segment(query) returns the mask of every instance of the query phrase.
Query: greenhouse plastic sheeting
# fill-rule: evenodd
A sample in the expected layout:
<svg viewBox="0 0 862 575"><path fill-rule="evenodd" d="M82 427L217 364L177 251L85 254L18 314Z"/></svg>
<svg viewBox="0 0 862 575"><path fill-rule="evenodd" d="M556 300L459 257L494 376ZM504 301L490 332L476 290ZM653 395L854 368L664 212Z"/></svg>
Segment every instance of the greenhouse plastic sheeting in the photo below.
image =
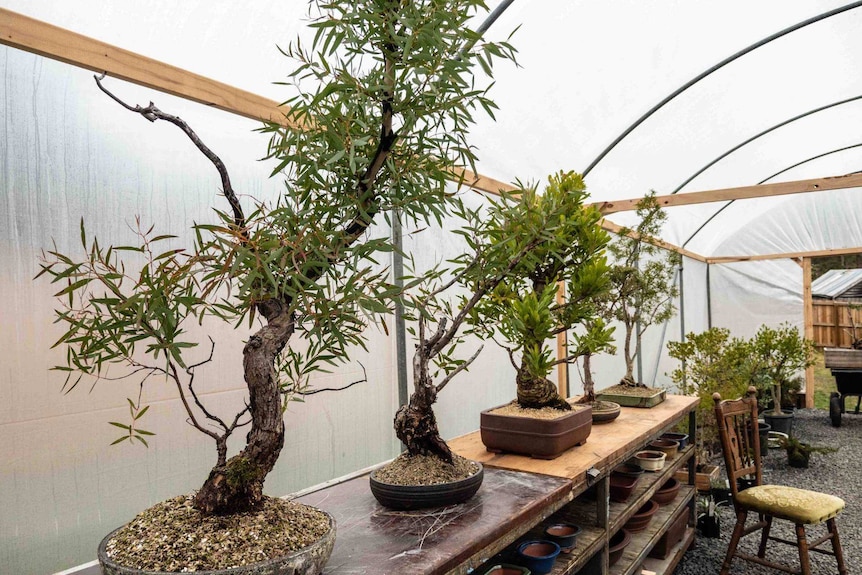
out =
<svg viewBox="0 0 862 575"><path fill-rule="evenodd" d="M0 114L4 131L0 146L0 350L0 573L47 573L92 560L97 539L151 503L198 486L215 458L211 444L186 425L175 394L163 383L147 388L149 426L158 433L148 450L127 445L107 448L114 435L107 421L123 418L129 386L107 385L61 394L62 377L47 369L62 359L62 350L49 350L59 334L51 319L52 288L44 281L33 282L41 248L75 249L81 216L94 236L127 242L134 214L182 236L190 221L207 221L220 201L215 171L172 126L150 125L106 100L85 70L3 46L0 50ZM714 64L777 31L845 4L833 1L709 2L704 0L587 2L516 0L487 33L498 40L520 25L512 40L519 51L519 67L501 63L495 70L496 122L482 120L469 139L479 154L478 172L501 181L540 181L558 169L584 171L617 136L664 97ZM758 133L808 111L862 95L857 56L862 52L862 9L856 8L785 36L724 67L673 100L640 125L591 170L585 179L594 201L636 198L651 190L664 194L754 185L799 162L846 146L851 149L806 162L767 181L774 182L848 174L860 170L862 100L854 100L781 127L733 152L682 187L701 168ZM5 0L3 7L281 102L290 95L277 83L292 67L277 51L301 32L308 5L302 1L219 2L150 0L139 2ZM350 365L314 382L330 388L357 380L365 364L370 381L342 393L316 396L289 409L287 446L266 487L269 494L285 494L385 460L399 452L390 424L398 402L395 339L374 331L367 353L357 351ZM669 208L662 238L704 256L747 256L862 246L862 199L855 189L737 201L717 213L724 203ZM646 384L666 385L675 366L665 352L667 341L716 325L748 337L762 324L802 323L802 269L792 260L709 265L685 257L682 273L684 315L645 333L639 371ZM109 85L131 102L150 102L187 120L227 162L236 187L245 198L278 193L281 185L262 161L266 143L255 122L109 78ZM514 375L504 352L488 341L476 364L441 393L438 416L448 438L477 428L479 410L512 398ZM219 352L207 371L207 400L225 413L243 402L238 333L210 325ZM457 254L461 246L444 230L428 230L404 241L423 268ZM595 357L594 369L599 388L618 382L624 370L619 354ZM629 211L608 218L628 226L636 221ZM576 367L570 368L571 393L582 390ZM471 354L481 342L471 341L464 350Z"/></svg>

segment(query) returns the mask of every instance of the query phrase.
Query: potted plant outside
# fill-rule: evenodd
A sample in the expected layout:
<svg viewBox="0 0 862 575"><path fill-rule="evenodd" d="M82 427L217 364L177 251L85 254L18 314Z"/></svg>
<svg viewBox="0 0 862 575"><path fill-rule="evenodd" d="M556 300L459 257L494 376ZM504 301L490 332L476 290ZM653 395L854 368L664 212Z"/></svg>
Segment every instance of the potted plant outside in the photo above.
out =
<svg viewBox="0 0 862 575"><path fill-rule="evenodd" d="M600 303L603 317L608 321L615 320L623 325L623 355L625 363L625 373L619 384L601 391L597 398L633 407L651 407L663 401L666 395L665 389L650 388L634 379L635 358L640 351L641 337L650 326L664 322L671 318L675 312L673 301L678 295L678 289L674 281L674 273L679 264L679 256L674 252L663 250L653 243L667 217L655 198L655 192L650 192L637 205L638 224L634 229L622 228L608 247L612 260L609 273L610 289Z"/></svg>
<svg viewBox="0 0 862 575"><path fill-rule="evenodd" d="M483 411L480 417L480 430L483 443L490 451L507 451L551 459L573 446L585 442L591 428L591 410L586 406L571 406L547 377L555 365L572 362L576 355L553 359L547 342L557 334L589 321L594 308L592 301L606 286L606 264L603 252L609 236L598 225L601 215L595 207L583 205L587 194L581 177L573 172L552 175L543 194L538 194L535 186L522 189L518 198L510 198L520 206L511 212L489 239L491 243L532 229L544 234L544 240L528 257L522 260L512 277L500 283L491 295L475 308L474 323L486 337L500 339L516 372L517 398L512 404ZM557 304L556 299L559 284L564 284L568 298Z"/></svg>
<svg viewBox="0 0 862 575"><path fill-rule="evenodd" d="M763 420L775 431L792 435L793 412L782 410L782 400L785 392L796 378L797 373L811 365L814 361L813 344L801 336L797 328L786 323L775 329L765 325L761 326L756 334L750 341L750 357L753 364L753 372L756 382L766 382L769 388L774 406L762 414Z"/></svg>
<svg viewBox="0 0 862 575"><path fill-rule="evenodd" d="M407 218L423 221L446 214L450 203L443 186L456 170L474 159L463 141L474 109L494 106L469 78L473 64L512 56L507 44L477 44L478 36L466 28L471 17L485 5L477 0L455 0L445 4L429 2L374 3L324 2L313 25L318 30L308 52L297 43L284 51L299 62L289 79L298 94L287 102L285 125L269 124L262 130L271 136L267 155L288 182L284 196L269 202L261 197L249 213L231 185L226 166L184 120L150 106L129 106L98 83L115 101L152 122L163 120L178 126L217 169L227 207L213 224L192 225L193 247L158 249L174 239L141 225L137 245L115 247L89 241L82 220L81 239L86 254L79 261L56 250L45 255L41 271L63 286L57 319L67 330L56 343L67 348L66 363L56 368L68 374L65 389L73 389L82 378L105 379L108 365L124 366L137 387L128 422L111 422L124 432L118 440L146 444L152 433L143 428L147 410L140 393L152 374L162 377L176 388L192 426L215 441L216 463L198 492L162 506L185 513L189 520L174 532L158 532L153 514L147 511L119 533L104 540L100 560L108 572L220 570L270 557L261 569L319 573L332 547L335 529L331 516L320 511L263 496L263 485L285 442L284 412L287 402L321 390L311 390L308 377L326 366L347 362L349 346L363 345L365 324L379 321L399 291L370 263L376 254L393 250L388 239L370 235L376 215L398 206ZM194 374L216 354L216 343L195 340L187 326L190 322L221 321L258 327L244 338L243 365L249 400L240 412L227 418L207 407ZM183 547L184 541L216 541L220 538L190 535L199 526L233 529L231 519L251 513L276 534L277 547L249 548L244 556ZM228 458L228 439L247 425L246 445ZM131 557L134 548L150 549L152 557ZM231 530L237 544L256 540ZM169 548L151 541L162 537L173 542ZM147 529L132 533L143 520Z"/></svg>
<svg viewBox="0 0 862 575"><path fill-rule="evenodd" d="M834 448L822 447L816 447L792 437L787 437L781 439L781 447L785 449L787 456L789 466L797 468L809 468L810 457L814 453L826 454L838 451Z"/></svg>

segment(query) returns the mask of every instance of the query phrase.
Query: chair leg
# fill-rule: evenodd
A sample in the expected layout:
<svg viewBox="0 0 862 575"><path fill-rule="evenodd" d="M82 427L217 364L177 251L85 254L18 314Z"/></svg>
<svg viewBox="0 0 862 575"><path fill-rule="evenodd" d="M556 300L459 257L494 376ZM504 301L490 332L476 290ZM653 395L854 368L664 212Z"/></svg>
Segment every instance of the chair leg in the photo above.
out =
<svg viewBox="0 0 862 575"><path fill-rule="evenodd" d="M795 528L796 532L800 563L800 575L811 575L808 544L804 525L800 524L796 524Z"/></svg>
<svg viewBox="0 0 862 575"><path fill-rule="evenodd" d="M762 531L760 543L757 556L761 558L765 557L766 548L773 518L767 515L764 519L766 523Z"/></svg>
<svg viewBox="0 0 862 575"><path fill-rule="evenodd" d="M730 570L732 559L735 554L738 543L742 535L744 529L747 516L747 511L741 510L737 512L737 521L729 543L727 552L719 575L728 575Z"/></svg>
<svg viewBox="0 0 862 575"><path fill-rule="evenodd" d="M835 555L837 563L839 575L847 575L848 573L844 562L843 553L840 543L837 526L835 518L831 518L826 521L828 531L832 537L832 543L833 551Z"/></svg>

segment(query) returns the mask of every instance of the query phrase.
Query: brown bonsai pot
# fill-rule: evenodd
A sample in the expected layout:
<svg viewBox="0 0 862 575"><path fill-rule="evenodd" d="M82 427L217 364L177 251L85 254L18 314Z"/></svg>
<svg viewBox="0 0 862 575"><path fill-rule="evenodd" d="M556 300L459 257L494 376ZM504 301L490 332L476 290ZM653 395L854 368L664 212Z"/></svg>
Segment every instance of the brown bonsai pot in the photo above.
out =
<svg viewBox="0 0 862 575"><path fill-rule="evenodd" d="M611 566L618 562L621 557L625 549L631 541L632 535L626 528L622 528L609 539L609 561L608 565Z"/></svg>
<svg viewBox="0 0 862 575"><path fill-rule="evenodd" d="M660 438L650 442L647 447L647 449L664 452L666 456L666 460L669 461L675 458L679 449L679 442L674 440Z"/></svg>
<svg viewBox="0 0 862 575"><path fill-rule="evenodd" d="M629 532L639 532L644 530L650 523L654 515L659 509L659 504L652 500L650 500L641 507L627 522L624 526Z"/></svg>
<svg viewBox="0 0 862 575"><path fill-rule="evenodd" d="M681 487L681 483L675 478L671 478L656 492L652 499L652 500L662 506L667 505L675 499Z"/></svg>
<svg viewBox="0 0 862 575"><path fill-rule="evenodd" d="M568 412L555 419L542 419L498 414L492 413L501 406L480 412L480 433L482 441L489 452L508 452L528 455L535 458L550 459L557 457L570 448L577 445L583 445L591 432L592 422L592 408L587 405L575 405L572 412Z"/></svg>
<svg viewBox="0 0 862 575"><path fill-rule="evenodd" d="M627 501L634 489L639 479L637 476L619 474L615 472L610 475L609 497L611 501L618 502L623 502Z"/></svg>
<svg viewBox="0 0 862 575"><path fill-rule="evenodd" d="M618 418L621 412L620 404L609 401L598 401L592 404L592 418L593 424L599 424L608 423Z"/></svg>

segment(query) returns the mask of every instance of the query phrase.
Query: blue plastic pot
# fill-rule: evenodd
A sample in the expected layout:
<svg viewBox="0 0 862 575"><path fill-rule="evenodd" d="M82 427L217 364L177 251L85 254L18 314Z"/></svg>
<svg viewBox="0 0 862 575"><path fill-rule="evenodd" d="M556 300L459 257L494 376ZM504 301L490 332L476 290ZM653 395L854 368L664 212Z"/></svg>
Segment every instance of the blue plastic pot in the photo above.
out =
<svg viewBox="0 0 862 575"><path fill-rule="evenodd" d="M518 563L526 567L535 575L541 575L549 573L553 568L555 561L561 550L559 545L553 541L543 540L527 541L519 545L517 551Z"/></svg>

